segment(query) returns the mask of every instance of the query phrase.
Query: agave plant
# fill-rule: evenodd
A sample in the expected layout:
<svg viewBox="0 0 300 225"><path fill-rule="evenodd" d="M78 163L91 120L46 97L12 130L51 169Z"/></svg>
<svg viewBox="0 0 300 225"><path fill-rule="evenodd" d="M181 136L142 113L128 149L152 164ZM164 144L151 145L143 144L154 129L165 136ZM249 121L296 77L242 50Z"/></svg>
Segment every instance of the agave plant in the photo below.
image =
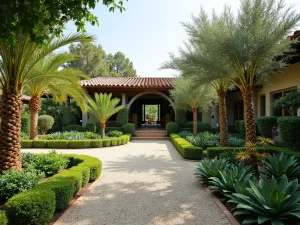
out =
<svg viewBox="0 0 300 225"><path fill-rule="evenodd" d="M249 187L249 182L254 174L251 171L251 167L249 166L245 166L244 163L240 162L236 165L233 164L228 167L224 168L224 170L219 170L216 177L210 177L209 180L209 185L210 189L214 190L222 195L222 200L225 201L229 199L234 192L235 194L235 186L236 182L239 182L239 185L243 185L245 187Z"/></svg>
<svg viewBox="0 0 300 225"><path fill-rule="evenodd" d="M205 185L209 184L209 178L218 176L217 175L219 170L223 170L227 167L229 166L228 160L223 158L218 159L216 156L214 159L209 159L203 160L198 164L196 173L194 175L202 181Z"/></svg>
<svg viewBox="0 0 300 225"><path fill-rule="evenodd" d="M289 180L291 180L296 179L300 177L300 163L296 160L294 156L288 156L281 152L279 155L274 154L272 155L268 154L263 165L259 167L259 171L264 174L265 174L269 177L274 176L275 178L279 178L283 176L284 175L286 175Z"/></svg>
<svg viewBox="0 0 300 225"><path fill-rule="evenodd" d="M248 192L247 194L235 193L232 194L230 202L237 204L234 215L242 215L246 217L243 222L243 224L247 224L254 223L263 224L265 223L273 225L298 224L300 217L300 186L297 180L289 181L287 177L284 175L278 180L273 176L270 182L266 176L262 176L258 182L250 181L250 187L246 188Z"/></svg>
<svg viewBox="0 0 300 225"><path fill-rule="evenodd" d="M219 155L220 158L224 158L228 160L229 163L235 163L237 160L237 155L236 151L230 150L223 152Z"/></svg>

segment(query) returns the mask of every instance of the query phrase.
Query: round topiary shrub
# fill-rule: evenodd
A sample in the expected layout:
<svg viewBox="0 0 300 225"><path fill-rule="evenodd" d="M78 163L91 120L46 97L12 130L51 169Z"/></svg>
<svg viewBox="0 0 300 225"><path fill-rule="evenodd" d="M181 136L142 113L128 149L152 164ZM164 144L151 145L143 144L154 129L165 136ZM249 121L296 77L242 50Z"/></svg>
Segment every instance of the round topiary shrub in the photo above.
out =
<svg viewBox="0 0 300 225"><path fill-rule="evenodd" d="M277 117L273 116L264 116L262 117L258 117L257 122L258 129L260 134L265 137L271 138L273 137L272 130L273 132L273 127L276 127L277 125Z"/></svg>
<svg viewBox="0 0 300 225"><path fill-rule="evenodd" d="M133 137L135 134L135 125L132 123L127 123L123 125L123 129L125 134L131 134Z"/></svg>
<svg viewBox="0 0 300 225"><path fill-rule="evenodd" d="M35 189L18 194L13 197L9 199L5 205L6 215L8 219L10 225L41 225L46 224L51 221L54 213L56 204L55 197L55 193L50 190L39 190Z"/></svg>
<svg viewBox="0 0 300 225"><path fill-rule="evenodd" d="M300 117L294 117L288 116L290 117L282 117L278 118L277 123L278 121L279 132L281 137L283 141L289 145L294 149L298 151L300 151Z"/></svg>
<svg viewBox="0 0 300 225"><path fill-rule="evenodd" d="M52 127L54 123L54 118L52 116L46 115L41 115L40 117L39 115L38 122L38 127L41 133L42 134L46 134Z"/></svg>
<svg viewBox="0 0 300 225"><path fill-rule="evenodd" d="M179 132L179 128L178 125L174 122L169 122L166 126L166 130L168 135L170 135L172 133L177 133Z"/></svg>
<svg viewBox="0 0 300 225"><path fill-rule="evenodd" d="M128 112L127 108L124 108L118 111L116 121L117 125L122 126L127 123L128 123Z"/></svg>

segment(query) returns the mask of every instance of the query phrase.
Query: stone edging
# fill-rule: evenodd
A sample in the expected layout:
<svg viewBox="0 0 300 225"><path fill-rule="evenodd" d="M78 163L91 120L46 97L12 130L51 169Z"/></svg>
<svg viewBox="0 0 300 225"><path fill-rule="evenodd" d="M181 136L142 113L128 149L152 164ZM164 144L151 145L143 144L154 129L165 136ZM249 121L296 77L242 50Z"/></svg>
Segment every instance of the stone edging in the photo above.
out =
<svg viewBox="0 0 300 225"><path fill-rule="evenodd" d="M210 194L210 196L214 201L219 208L229 221L231 225L241 225L235 218L231 213L218 198L214 195L213 194L209 188L205 187L202 188L206 189L204 190Z"/></svg>
<svg viewBox="0 0 300 225"><path fill-rule="evenodd" d="M76 199L69 205L67 209L52 225L63 225L63 220L72 212L73 208L74 208L80 204L79 201L85 193L91 192L91 188L97 183L95 182L99 182L101 181L103 177L103 173L101 173L101 176L95 181L86 189L81 193L80 197Z"/></svg>

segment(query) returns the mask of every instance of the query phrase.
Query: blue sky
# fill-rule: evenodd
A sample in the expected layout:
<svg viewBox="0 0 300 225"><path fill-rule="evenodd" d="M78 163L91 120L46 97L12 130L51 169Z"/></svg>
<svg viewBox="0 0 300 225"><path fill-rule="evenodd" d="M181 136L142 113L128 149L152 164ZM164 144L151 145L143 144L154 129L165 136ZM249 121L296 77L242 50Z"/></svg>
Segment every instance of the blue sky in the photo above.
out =
<svg viewBox="0 0 300 225"><path fill-rule="evenodd" d="M197 14L202 6L208 13L214 9L216 12L220 12L225 4L231 5L233 9L237 9L239 5L239 0L129 0L125 5L126 11L122 13L110 13L107 8L103 6L99 3L93 13L99 18L100 27L87 25L87 32L96 36L96 40L97 44L101 44L107 53L113 53L120 51L126 54L132 61L137 71L138 76L147 77L171 77L177 74L171 70L158 70L161 64L169 59L168 52L176 52L180 46L182 46L187 37L181 23L190 21L190 17L192 13ZM294 5L295 9L300 13L300 0L286 0L286 5ZM68 24L65 33L72 33L77 31L72 24Z"/></svg>

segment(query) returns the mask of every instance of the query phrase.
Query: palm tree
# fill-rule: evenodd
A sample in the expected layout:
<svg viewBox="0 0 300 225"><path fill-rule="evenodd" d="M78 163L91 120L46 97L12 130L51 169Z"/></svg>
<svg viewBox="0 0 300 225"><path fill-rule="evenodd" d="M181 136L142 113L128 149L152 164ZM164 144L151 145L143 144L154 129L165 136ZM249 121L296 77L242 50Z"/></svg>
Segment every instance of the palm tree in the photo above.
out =
<svg viewBox="0 0 300 225"><path fill-rule="evenodd" d="M104 138L105 136L105 129L107 120L113 115L115 114L120 110L124 108L124 105L118 106L120 100L119 98L115 98L111 99L112 98L112 94L106 94L101 93L99 94L95 93L95 100L89 99L88 100L88 111L92 114L99 120L101 128L101 137Z"/></svg>
<svg viewBox="0 0 300 225"><path fill-rule="evenodd" d="M31 39L29 35L22 33L16 35L16 41L15 45L8 45L2 40L0 40L0 55L1 59L0 70L1 77L0 82L3 92L0 113L1 120L0 135L1 136L0 143L0 171L4 170L13 169L21 170L21 140L20 136L22 104L21 100L22 94L26 79L30 71L38 62L56 49L74 42L83 41L91 41L93 37L81 33L67 36L59 39L53 39L41 46L31 41Z"/></svg>
<svg viewBox="0 0 300 225"><path fill-rule="evenodd" d="M184 78L180 78L176 80L174 88L170 92L171 97L174 99L175 106L177 109L181 109L185 110L188 109L192 111L193 115L193 134L197 136L198 130L198 117L197 119L198 110L202 111L206 111L213 107L216 101L217 97L216 91L212 87L211 85L203 85L195 86L195 85L192 79Z"/></svg>
<svg viewBox="0 0 300 225"><path fill-rule="evenodd" d="M230 73L213 73L209 75L211 80L223 78L229 79L241 92L244 103L244 115L246 130L246 142L256 142L256 136L253 91L256 86L266 80L268 76L284 67L283 59L277 57L283 52L288 52L290 47L291 41L286 38L289 32L296 26L300 19L300 15L285 6L283 1L269 0L242 0L240 8L236 17L227 6L220 15L213 14L211 18L202 10L198 16L192 17L192 23L188 23L184 24L189 36L189 40L192 46L197 46L196 50L192 50L192 52L198 52L197 57L198 67L210 71L210 67L215 67L217 62L221 57L223 63L229 67L231 71ZM201 72L198 76L202 76Z"/></svg>
<svg viewBox="0 0 300 225"><path fill-rule="evenodd" d="M73 97L79 106L84 109L85 100L87 96L84 90L81 86L79 82L81 78L89 78L80 71L75 69L70 68L66 68L59 70L62 65L69 61L74 60L75 56L67 53L63 53L52 56L46 57L42 59L32 68L28 74L24 83L26 93L31 96L28 106L30 114L30 139L38 139L37 121L38 123L38 114L41 109L41 96L47 94L51 94L57 102L63 102L67 100L68 96Z"/></svg>

